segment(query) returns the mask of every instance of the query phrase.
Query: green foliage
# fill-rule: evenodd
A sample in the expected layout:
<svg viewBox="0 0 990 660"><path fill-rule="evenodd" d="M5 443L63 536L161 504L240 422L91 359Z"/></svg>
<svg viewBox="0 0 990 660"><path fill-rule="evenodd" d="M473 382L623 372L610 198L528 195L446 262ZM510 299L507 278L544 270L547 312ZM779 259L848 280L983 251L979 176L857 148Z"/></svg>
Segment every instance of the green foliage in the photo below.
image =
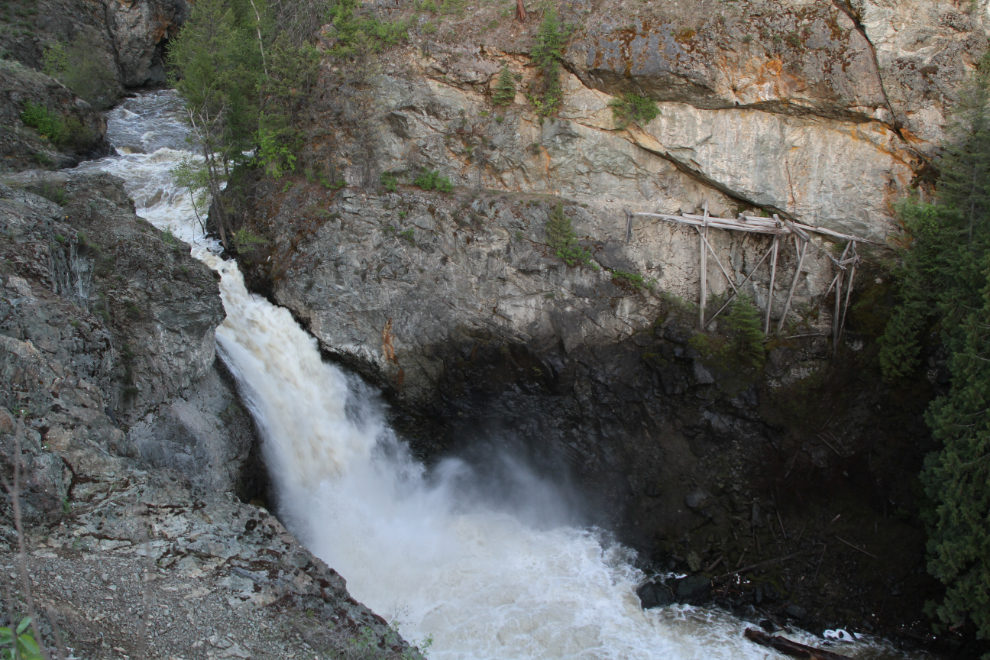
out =
<svg viewBox="0 0 990 660"><path fill-rule="evenodd" d="M448 193L453 191L453 186L448 177L440 175L438 170L430 170L425 167L412 184L426 191L435 190Z"/></svg>
<svg viewBox="0 0 990 660"><path fill-rule="evenodd" d="M210 198L209 191L210 185L208 172L205 163L202 159L194 159L186 157L180 163L170 170L170 174L173 178L176 185L189 191L195 214L199 217L208 210Z"/></svg>
<svg viewBox="0 0 990 660"><path fill-rule="evenodd" d="M732 337L732 344L738 359L756 368L762 368L765 360L764 335L762 330L763 322L759 311L748 296L741 295L737 297L731 306L726 316L726 324Z"/></svg>
<svg viewBox="0 0 990 660"><path fill-rule="evenodd" d="M116 75L109 62L97 53L103 52L103 45L91 33L82 33L67 46L57 41L47 47L43 55L43 72L60 81L78 96L97 108L102 109L112 107L118 96L118 84Z"/></svg>
<svg viewBox="0 0 990 660"><path fill-rule="evenodd" d="M700 332L693 335L688 341L689 346L698 352L703 363L710 366L716 366L723 369L726 365L726 361L729 355L729 347L725 339L716 335L711 335Z"/></svg>
<svg viewBox="0 0 990 660"><path fill-rule="evenodd" d="M32 192L53 202L63 207L67 202L67 196L64 187L60 184L53 181L48 178L44 178L36 185L34 185L29 188Z"/></svg>
<svg viewBox="0 0 990 660"><path fill-rule="evenodd" d="M393 173L387 172L383 172L380 177L381 184L385 191L390 192L396 192L398 185L398 179Z"/></svg>
<svg viewBox="0 0 990 660"><path fill-rule="evenodd" d="M13 631L10 627L0 627L0 660L42 660L42 655L39 646L31 632L27 630L31 623L31 617L24 617Z"/></svg>
<svg viewBox="0 0 990 660"><path fill-rule="evenodd" d="M950 140L938 164L941 172L937 205L910 200L898 208L905 232L898 271L899 303L882 338L881 363L886 378L895 379L916 372L920 359L922 334L936 328L949 355L950 390L931 404L925 418L935 438L943 443L942 449L928 456L921 478L931 506L922 512L928 527L928 571L947 587L943 602L930 605L930 612L946 625L957 628L970 619L981 637L990 637L990 488L987 481L990 465L990 216L990 57L985 56L962 94L949 132Z"/></svg>
<svg viewBox="0 0 990 660"><path fill-rule="evenodd" d="M68 58L64 45L60 42L56 41L45 49L42 60L42 71L51 78L59 79L69 65Z"/></svg>
<svg viewBox="0 0 990 660"><path fill-rule="evenodd" d="M590 252L581 246L573 230L570 218L563 213L563 203L559 202L551 213L545 228L547 243L555 255L569 266L585 265L598 271L598 266L593 262Z"/></svg>
<svg viewBox="0 0 990 660"><path fill-rule="evenodd" d="M303 135L296 127L298 116L314 85L319 73L319 54L315 47L307 42L299 45L293 44L285 35L279 35L268 48L266 74L260 84L261 104L258 117L258 160L268 174L278 179L286 172L295 169L297 154L303 146Z"/></svg>
<svg viewBox="0 0 990 660"><path fill-rule="evenodd" d="M507 66L503 66L496 84L493 94L492 101L495 106L507 106L512 104L515 97L516 89L510 72Z"/></svg>
<svg viewBox="0 0 990 660"><path fill-rule="evenodd" d="M560 23L555 9L552 5L547 7L531 52L532 59L539 69L539 75L535 81L529 97L539 116L543 117L553 115L559 108L563 99L563 92L560 79L560 64L566 44L567 32Z"/></svg>
<svg viewBox="0 0 990 660"><path fill-rule="evenodd" d="M60 144L66 135L66 129L65 122L59 114L50 110L41 104L34 104L31 100L26 100L21 115L21 119L26 125L35 129L41 136L46 137L53 143Z"/></svg>
<svg viewBox="0 0 990 660"><path fill-rule="evenodd" d="M249 252L266 243L265 239L251 232L248 228L242 227L236 231L233 235L235 247L239 253L244 253Z"/></svg>
<svg viewBox="0 0 990 660"><path fill-rule="evenodd" d="M401 43L408 38L408 25L402 21L391 22L381 21L374 17L358 11L359 5L358 0L337 0L330 9L328 17L334 26L336 42L330 50L331 55L348 59L362 53L377 53L384 49Z"/></svg>
<svg viewBox="0 0 990 660"><path fill-rule="evenodd" d="M618 283L627 285L637 290L648 289L652 289L655 283L654 281L646 281L640 273L636 273L619 270L613 270L611 273L613 280Z"/></svg>
<svg viewBox="0 0 990 660"><path fill-rule="evenodd" d="M631 123L643 125L647 124L658 116L660 112L656 102L651 99L631 93L616 98L609 102L617 127L624 128Z"/></svg>

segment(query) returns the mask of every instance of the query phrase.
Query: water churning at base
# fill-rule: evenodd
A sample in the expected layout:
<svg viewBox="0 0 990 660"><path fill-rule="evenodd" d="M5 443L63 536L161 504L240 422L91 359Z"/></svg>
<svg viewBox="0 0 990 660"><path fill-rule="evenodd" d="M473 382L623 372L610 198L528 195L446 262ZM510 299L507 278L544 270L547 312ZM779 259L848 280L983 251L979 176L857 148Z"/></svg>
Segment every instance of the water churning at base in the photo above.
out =
<svg viewBox="0 0 990 660"><path fill-rule="evenodd" d="M489 502L474 485L481 477L463 462L448 459L427 472L385 425L376 393L334 366L323 363L316 341L297 325L289 312L247 292L236 263L218 258L216 244L206 238L186 194L173 186L167 172L189 153L184 150L184 131L171 92L159 92L128 101L111 116L109 137L121 150L120 156L86 165L122 176L142 216L193 245L193 253L222 275L221 290L227 318L217 332L218 346L264 436L264 456L277 487L280 516L307 547L346 577L351 595L395 623L405 638L415 643L432 636L431 659L554 658L612 659L765 658L777 655L742 639L745 623L723 612L686 607L643 612L634 591L643 575L630 563L631 552L594 531L563 524L565 507L550 486L507 459L503 487L526 491L514 500L538 502L539 516L521 515ZM878 646L860 645L842 650L852 656L881 657Z"/></svg>

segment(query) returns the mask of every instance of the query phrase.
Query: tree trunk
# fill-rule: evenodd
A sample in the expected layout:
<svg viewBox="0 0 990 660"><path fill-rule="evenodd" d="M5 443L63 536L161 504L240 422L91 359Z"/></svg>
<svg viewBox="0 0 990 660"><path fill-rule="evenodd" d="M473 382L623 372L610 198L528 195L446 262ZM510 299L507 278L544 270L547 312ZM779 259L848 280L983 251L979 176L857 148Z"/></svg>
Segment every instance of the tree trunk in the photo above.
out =
<svg viewBox="0 0 990 660"><path fill-rule="evenodd" d="M517 0L516 5L516 18L521 22L525 22L527 18L527 14L525 9L524 0Z"/></svg>

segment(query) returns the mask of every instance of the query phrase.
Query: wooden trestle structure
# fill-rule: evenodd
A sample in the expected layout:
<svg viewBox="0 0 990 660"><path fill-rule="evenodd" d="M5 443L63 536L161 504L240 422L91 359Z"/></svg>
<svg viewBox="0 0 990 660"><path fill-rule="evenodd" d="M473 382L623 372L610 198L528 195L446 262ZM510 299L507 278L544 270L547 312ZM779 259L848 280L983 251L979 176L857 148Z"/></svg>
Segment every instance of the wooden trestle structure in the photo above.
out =
<svg viewBox="0 0 990 660"><path fill-rule="evenodd" d="M648 217L693 226L699 234L700 281L699 310L699 329L703 330L723 312L768 258L770 275L764 324L764 334L769 334L774 291L781 240L791 236L793 240L797 263L776 331L780 331L786 319L810 244L817 248L811 241L811 233L847 242L841 257L837 259L826 250L820 250L836 265L836 274L825 296L836 288L833 322L833 348L837 351L860 257L856 250L857 243L877 244L870 240L781 218L775 213L772 218L740 214L737 218L722 218L709 216L706 203L703 215L689 214L676 215L657 213L625 211L627 217L626 238L627 243L631 240L632 220L634 216ZM763 234L773 236L772 243L757 264L740 284L736 284L708 241L708 229L715 229ZM708 257L710 253L732 290L728 299L715 314L706 319ZM848 282L843 281L848 270ZM844 283L846 288L842 304Z"/></svg>

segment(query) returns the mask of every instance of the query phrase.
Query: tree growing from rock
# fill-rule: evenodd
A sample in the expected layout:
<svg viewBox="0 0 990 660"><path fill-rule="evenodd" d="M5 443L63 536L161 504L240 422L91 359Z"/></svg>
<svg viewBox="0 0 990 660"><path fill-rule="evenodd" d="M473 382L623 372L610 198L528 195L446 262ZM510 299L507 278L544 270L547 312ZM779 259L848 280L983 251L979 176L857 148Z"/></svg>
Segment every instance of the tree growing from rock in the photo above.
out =
<svg viewBox="0 0 990 660"><path fill-rule="evenodd" d="M516 89L508 66L503 66L498 78L493 94L492 101L495 106L507 106L512 104L515 97Z"/></svg>

